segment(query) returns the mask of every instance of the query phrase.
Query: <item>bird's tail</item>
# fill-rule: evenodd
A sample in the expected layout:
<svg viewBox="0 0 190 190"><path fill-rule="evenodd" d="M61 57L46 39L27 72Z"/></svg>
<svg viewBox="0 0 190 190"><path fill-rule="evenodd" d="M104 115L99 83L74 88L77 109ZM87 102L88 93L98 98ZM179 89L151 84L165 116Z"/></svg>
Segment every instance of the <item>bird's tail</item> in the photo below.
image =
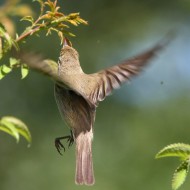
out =
<svg viewBox="0 0 190 190"><path fill-rule="evenodd" d="M92 153L92 143L93 135L92 130L89 131L80 133L76 138L76 173L75 180L76 184L83 185L81 184L89 185L93 185L95 181L94 176L93 168Z"/></svg>

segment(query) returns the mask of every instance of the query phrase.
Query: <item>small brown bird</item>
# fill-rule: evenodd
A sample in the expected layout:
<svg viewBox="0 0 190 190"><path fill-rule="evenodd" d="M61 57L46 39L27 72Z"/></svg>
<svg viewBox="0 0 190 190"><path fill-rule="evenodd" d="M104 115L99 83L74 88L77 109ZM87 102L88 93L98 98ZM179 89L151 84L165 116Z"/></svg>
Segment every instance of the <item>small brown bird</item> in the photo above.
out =
<svg viewBox="0 0 190 190"><path fill-rule="evenodd" d="M164 47L166 43L159 43L149 50L131 59L123 61L122 63L93 74L85 74L80 65L78 52L69 44L67 39L65 39L58 62L58 70L56 65L47 61L40 62L34 60L26 63L32 68L42 72L52 77L56 81L55 88L55 98L61 115L71 130L71 135L64 137L56 138L55 144L59 154L62 147L65 149L59 140L67 138L69 142L69 147L74 141L76 144L76 171L75 180L76 184L93 185L95 181L94 177L92 155L93 126L95 120L96 108L99 102L104 100L114 89L119 88L121 84L129 80L133 76L137 75L148 62L154 57L156 52Z"/></svg>
<svg viewBox="0 0 190 190"><path fill-rule="evenodd" d="M74 140L76 143L76 173L75 180L77 184L93 185L95 181L94 177L92 155L93 126L95 120L96 108L99 102L105 99L105 97L111 93L113 89L119 88L121 84L126 81L132 76L138 74L142 67L154 56L156 51L162 47L161 43L150 50L134 58L94 74L85 74L81 68L79 60L79 56L76 50L69 45L66 40L65 40L58 62L58 74L62 80L64 84L56 83L55 88L55 96L59 110L67 125L71 128ZM61 138L56 139L56 145L59 152L60 148L64 146L59 141ZM71 145L72 142L72 136L68 136Z"/></svg>

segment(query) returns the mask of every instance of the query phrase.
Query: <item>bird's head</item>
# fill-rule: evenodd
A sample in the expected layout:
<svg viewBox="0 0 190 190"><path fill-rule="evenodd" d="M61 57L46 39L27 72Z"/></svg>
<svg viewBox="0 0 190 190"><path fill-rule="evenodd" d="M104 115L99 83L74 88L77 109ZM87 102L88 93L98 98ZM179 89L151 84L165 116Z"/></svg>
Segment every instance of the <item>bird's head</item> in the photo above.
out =
<svg viewBox="0 0 190 190"><path fill-rule="evenodd" d="M67 64L65 65L69 64L72 64L77 61L78 61L79 57L78 52L72 47L71 42L67 39L65 37L64 41L63 46L61 50L59 60L59 64L65 64L63 65Z"/></svg>
<svg viewBox="0 0 190 190"><path fill-rule="evenodd" d="M60 55L58 62L58 71L59 75L63 75L62 74L66 75L82 73L83 72L80 66L79 58L79 54L78 53L71 45L67 39L65 39L64 42L63 46L61 50Z"/></svg>

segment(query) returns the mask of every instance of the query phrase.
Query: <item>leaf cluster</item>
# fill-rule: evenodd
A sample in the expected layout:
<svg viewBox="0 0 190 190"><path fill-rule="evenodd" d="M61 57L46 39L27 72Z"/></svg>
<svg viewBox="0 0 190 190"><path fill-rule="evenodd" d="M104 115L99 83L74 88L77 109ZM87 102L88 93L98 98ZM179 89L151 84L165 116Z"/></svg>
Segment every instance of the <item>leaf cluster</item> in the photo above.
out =
<svg viewBox="0 0 190 190"><path fill-rule="evenodd" d="M71 13L67 15L66 15L58 10L60 10L60 7L58 5L57 0L52 1L50 0L45 1L39 0L34 0L37 1L40 5L40 13L38 18L36 20L34 17L30 16L26 16L20 20L25 21L23 20L30 22L30 26L28 26L25 30L15 41L19 41L28 36L35 34L39 35L39 31L45 30L47 36L51 34L53 30L55 32L56 32L60 39L61 43L62 43L65 36L76 36L72 33L67 31L68 27L69 29L69 24L76 26L80 24L87 24L87 21L86 21L81 18L79 13Z"/></svg>
<svg viewBox="0 0 190 190"><path fill-rule="evenodd" d="M33 0L39 3L40 7L40 12L38 17L34 18L33 13L30 8L25 5L17 5L19 2L19 0L10 0L10 3L5 4L4 6L0 7L0 10L4 10L4 18L8 19L9 15L10 15L10 11L14 11L14 15L24 16L20 21L29 21L29 26L25 28L23 32L20 35L16 34L14 39L9 32L6 27L6 22L4 22L0 13L0 63L1 63L6 54L11 51L12 47L18 51L19 51L19 43L25 41L29 37L33 35L39 36L41 31L46 31L46 36L50 35L52 32L56 32L59 37L61 44L66 36L76 36L67 30L69 28L69 24L76 26L80 24L87 24L87 22L80 17L79 13L71 13L67 15L61 12L60 13L60 8L58 5L57 0L51 1L53 0L42 1L44 0ZM22 78L26 77L28 73L29 68L18 59L14 58L10 58L10 59L8 64L0 64L0 80L5 76L12 71L13 68L17 67L21 67ZM22 10L22 14L18 14L18 10ZM32 15L28 15L29 12ZM9 22L10 23L13 21Z"/></svg>
<svg viewBox="0 0 190 190"><path fill-rule="evenodd" d="M165 147L160 151L158 153L156 156L156 158L169 157L176 157L180 158L181 163L180 164L175 171L173 175L172 184L172 188L173 190L177 190L184 182L188 173L190 165L190 146L189 144L179 143L174 143L176 144L172 144Z"/></svg>
<svg viewBox="0 0 190 190"><path fill-rule="evenodd" d="M0 80L5 77L8 73L12 72L14 68L20 68L21 72L21 79L23 79L28 75L29 71L29 69L27 65L23 63L21 64L20 60L12 57L9 59L9 63L8 65L6 64L0 65Z"/></svg>
<svg viewBox="0 0 190 190"><path fill-rule="evenodd" d="M21 0L7 0L0 8L0 80L5 77L8 73L12 72L16 68L20 68L21 72L22 79L28 75L29 69L33 64L29 65L29 68L24 62L24 61L12 56L8 56L9 60L7 62L7 54L12 52L12 48L13 50L20 51L19 43L25 42L28 37L35 35L40 36L42 30L46 32L46 36L52 35L50 34L55 31L59 38L61 43L62 43L65 37L72 36L76 36L68 30L71 25L77 26L80 24L87 24L87 22L81 18L79 13L75 13L65 14L60 11L57 0L32 0L39 3L40 10L39 15L35 17L33 12L31 8L27 5L19 2ZM11 135L19 142L19 135L23 135L30 144L31 141L31 137L28 129L24 123L18 119L13 117L3 117L0 121L0 130L5 132ZM15 31L15 25L11 17L16 16L23 17L20 21L26 21L30 24L19 35ZM57 70L57 66L55 62L51 60L45 60L44 63L45 68L50 68L54 74ZM47 75L49 73L49 69L44 71ZM36 56L33 56L32 60L36 60L34 58Z"/></svg>

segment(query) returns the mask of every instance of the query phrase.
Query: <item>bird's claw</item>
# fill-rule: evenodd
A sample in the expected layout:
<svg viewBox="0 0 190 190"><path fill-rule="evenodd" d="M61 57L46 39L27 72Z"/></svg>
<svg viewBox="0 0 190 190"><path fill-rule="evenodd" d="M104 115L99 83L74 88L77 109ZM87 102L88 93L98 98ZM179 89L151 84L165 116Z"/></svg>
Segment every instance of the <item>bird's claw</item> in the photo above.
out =
<svg viewBox="0 0 190 190"><path fill-rule="evenodd" d="M68 148L73 144L74 140L72 132L71 131L71 135L62 137L59 137L55 139L55 146L59 154L62 155L61 150L62 149L63 149L65 153L66 148L65 150L65 146L61 143L61 140L66 139L67 139L68 144Z"/></svg>
<svg viewBox="0 0 190 190"><path fill-rule="evenodd" d="M65 153L65 148L63 144L62 144L60 140L62 140L60 138L56 138L55 141L55 146L59 154L62 155L61 151L62 147Z"/></svg>
<svg viewBox="0 0 190 190"><path fill-rule="evenodd" d="M72 135L67 139L68 145L68 149L71 145L72 147L72 145L74 141L74 139Z"/></svg>

